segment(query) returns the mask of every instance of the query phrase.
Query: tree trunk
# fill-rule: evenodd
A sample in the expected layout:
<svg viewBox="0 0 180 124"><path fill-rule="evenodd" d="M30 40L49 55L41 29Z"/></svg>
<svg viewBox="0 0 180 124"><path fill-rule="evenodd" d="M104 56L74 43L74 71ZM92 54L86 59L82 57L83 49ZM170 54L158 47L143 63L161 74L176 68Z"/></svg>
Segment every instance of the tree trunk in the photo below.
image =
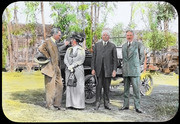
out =
<svg viewBox="0 0 180 124"><path fill-rule="evenodd" d="M98 10L97 19L97 23L99 23L99 17L100 9L100 5L98 5Z"/></svg>
<svg viewBox="0 0 180 124"><path fill-rule="evenodd" d="M79 4L79 2L77 2L77 16L79 13L79 8L78 10Z"/></svg>
<svg viewBox="0 0 180 124"><path fill-rule="evenodd" d="M18 66L18 42L19 40L17 36L14 42L15 42L15 46L14 50L15 48L14 54L15 52L14 59L15 63L14 64L16 65L14 65L16 69ZM19 30L18 20L17 15L17 7L15 2L14 7L14 17L15 25L15 29Z"/></svg>
<svg viewBox="0 0 180 124"><path fill-rule="evenodd" d="M81 14L83 15L81 15L84 20L84 10L80 11L83 12ZM82 27L84 33L84 21L82 21ZM85 3L83 2L80 4L83 5Z"/></svg>
<svg viewBox="0 0 180 124"><path fill-rule="evenodd" d="M45 27L44 14L43 2L41 2L41 10L42 20L43 28L44 36L43 34L44 37L44 41L46 38L46 34Z"/></svg>
<svg viewBox="0 0 180 124"><path fill-rule="evenodd" d="M17 7L15 2L14 7L14 17L15 25L18 26L18 22L17 13Z"/></svg>
<svg viewBox="0 0 180 124"><path fill-rule="evenodd" d="M166 20L164 22L164 27L165 37L167 37L168 33L168 32L169 28L168 30L169 25L169 21L167 20ZM169 47L168 42L167 40L166 43L167 47L166 45L167 51Z"/></svg>
<svg viewBox="0 0 180 124"><path fill-rule="evenodd" d="M90 36L92 36L93 29L92 24L93 26L93 2L91 2L91 29ZM90 51L92 51L92 46L93 38L91 42L91 47Z"/></svg>
<svg viewBox="0 0 180 124"><path fill-rule="evenodd" d="M29 70L28 63L29 50L29 35L27 35L26 50L26 59L25 63L27 70Z"/></svg>
<svg viewBox="0 0 180 124"><path fill-rule="evenodd" d="M93 24L93 3L91 3L91 31L93 30L93 26L92 28Z"/></svg>
<svg viewBox="0 0 180 124"><path fill-rule="evenodd" d="M97 6L95 2L94 7L95 7L94 16L95 14L94 20L95 18L94 25L94 31L96 31L97 25ZM97 35L95 33L94 38L94 42L97 42L98 38L97 40Z"/></svg>
<svg viewBox="0 0 180 124"><path fill-rule="evenodd" d="M35 43L34 43L32 47L32 51L33 49L32 54L32 59L31 64L33 68L34 62L34 57L36 53L36 49L38 49L34 46L36 46Z"/></svg>
<svg viewBox="0 0 180 124"><path fill-rule="evenodd" d="M95 19L94 24L95 22L94 26L94 30L96 30L97 20L97 10L96 12L97 8L97 6L98 5L94 4L95 10L94 15L95 13Z"/></svg>
<svg viewBox="0 0 180 124"><path fill-rule="evenodd" d="M133 3L131 3L131 16L130 17L129 28L131 28L132 24L132 19L133 7Z"/></svg>
<svg viewBox="0 0 180 124"><path fill-rule="evenodd" d="M13 57L12 43L11 38L11 23L8 22L7 27L8 36L8 40L10 43L8 47L9 58L10 70L11 72L14 71ZM9 18L9 12L7 8L6 10L6 14L7 18ZM7 19L7 20L8 20L9 19Z"/></svg>

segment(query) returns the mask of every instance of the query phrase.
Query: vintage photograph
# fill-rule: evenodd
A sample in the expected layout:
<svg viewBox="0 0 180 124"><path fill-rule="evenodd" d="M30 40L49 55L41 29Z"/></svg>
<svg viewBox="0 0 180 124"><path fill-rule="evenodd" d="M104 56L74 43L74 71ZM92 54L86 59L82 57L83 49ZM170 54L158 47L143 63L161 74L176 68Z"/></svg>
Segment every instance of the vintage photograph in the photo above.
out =
<svg viewBox="0 0 180 124"><path fill-rule="evenodd" d="M99 1L94 2L82 1L20 1L9 4L2 13L2 112L7 120L14 122L163 122L172 121L176 118L179 105L179 40L178 36L179 32L178 13L175 7L170 3L163 1L153 1L149 2L145 1L119 1L115 2Z"/></svg>

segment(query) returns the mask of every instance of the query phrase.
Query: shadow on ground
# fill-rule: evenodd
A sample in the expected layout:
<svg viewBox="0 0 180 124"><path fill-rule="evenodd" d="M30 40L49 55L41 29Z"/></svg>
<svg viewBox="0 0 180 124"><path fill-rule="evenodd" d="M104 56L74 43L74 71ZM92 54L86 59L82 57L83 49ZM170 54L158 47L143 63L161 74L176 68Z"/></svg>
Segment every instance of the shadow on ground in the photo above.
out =
<svg viewBox="0 0 180 124"><path fill-rule="evenodd" d="M13 92L11 95L11 99L14 100L18 100L23 103L38 105L42 107L46 106L45 105L45 93L43 89L37 89L35 90L31 90L21 91Z"/></svg>
<svg viewBox="0 0 180 124"><path fill-rule="evenodd" d="M20 91L14 92L11 94L11 98L10 99L14 100L18 100L22 103L32 104L42 106L40 107L45 107L45 90L43 89L35 89L37 90L32 90ZM113 100L123 100L123 91L122 91L118 89L111 89L110 94L110 99ZM62 102L62 106L65 107L66 97L66 96L67 95L63 94ZM91 104L86 104L88 108L89 107L94 107L95 105L95 103L89 103ZM130 94L130 97L132 97L132 94ZM102 105L103 103L103 97L102 99Z"/></svg>
<svg viewBox="0 0 180 124"><path fill-rule="evenodd" d="M43 89L37 89L35 90L29 90L23 91L13 92L11 95L11 99L14 100L18 100L22 103L32 104L42 106L40 107L45 107L45 90ZM63 95L63 97L62 104L65 104L65 95Z"/></svg>

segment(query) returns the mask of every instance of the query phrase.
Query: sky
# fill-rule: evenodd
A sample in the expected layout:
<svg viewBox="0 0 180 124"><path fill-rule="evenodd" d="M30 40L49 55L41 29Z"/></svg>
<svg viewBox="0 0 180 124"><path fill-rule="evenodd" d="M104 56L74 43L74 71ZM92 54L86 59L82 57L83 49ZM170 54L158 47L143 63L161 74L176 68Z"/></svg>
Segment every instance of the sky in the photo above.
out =
<svg viewBox="0 0 180 124"><path fill-rule="evenodd" d="M106 29L107 28L111 28L116 25L116 24L121 23L126 27L128 26L130 20L131 10L131 2L116 2L116 6L117 6L111 14L108 14L107 21ZM51 9L49 5L49 2L44 2L44 13L45 23L47 24L51 24L53 23L53 19L50 17L51 11ZM24 2L16 2L16 3L19 8L18 15L18 22L21 23L25 23L26 19L24 12L25 6L24 7ZM134 20L134 21L137 25L138 26L134 29L141 30L142 30L146 28L145 23L141 20L142 14L139 12L138 12L134 15L136 16ZM169 23L170 27L169 28L170 31L174 32L178 32L178 17L173 21ZM36 13L37 21L38 23L42 23L41 17L41 13L40 10ZM12 3L7 7L10 8L14 7L14 3ZM100 19L102 15L103 17L103 10L101 14L100 12ZM100 21L102 21L101 19Z"/></svg>

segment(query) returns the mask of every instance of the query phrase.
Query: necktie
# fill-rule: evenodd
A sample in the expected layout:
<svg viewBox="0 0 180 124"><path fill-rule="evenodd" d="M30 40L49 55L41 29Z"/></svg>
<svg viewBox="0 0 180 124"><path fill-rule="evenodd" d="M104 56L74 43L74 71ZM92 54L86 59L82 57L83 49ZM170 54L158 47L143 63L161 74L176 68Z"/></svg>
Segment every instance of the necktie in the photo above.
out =
<svg viewBox="0 0 180 124"><path fill-rule="evenodd" d="M106 46L107 42L104 42L104 46Z"/></svg>
<svg viewBox="0 0 180 124"><path fill-rule="evenodd" d="M131 43L129 43L128 48L130 47Z"/></svg>

